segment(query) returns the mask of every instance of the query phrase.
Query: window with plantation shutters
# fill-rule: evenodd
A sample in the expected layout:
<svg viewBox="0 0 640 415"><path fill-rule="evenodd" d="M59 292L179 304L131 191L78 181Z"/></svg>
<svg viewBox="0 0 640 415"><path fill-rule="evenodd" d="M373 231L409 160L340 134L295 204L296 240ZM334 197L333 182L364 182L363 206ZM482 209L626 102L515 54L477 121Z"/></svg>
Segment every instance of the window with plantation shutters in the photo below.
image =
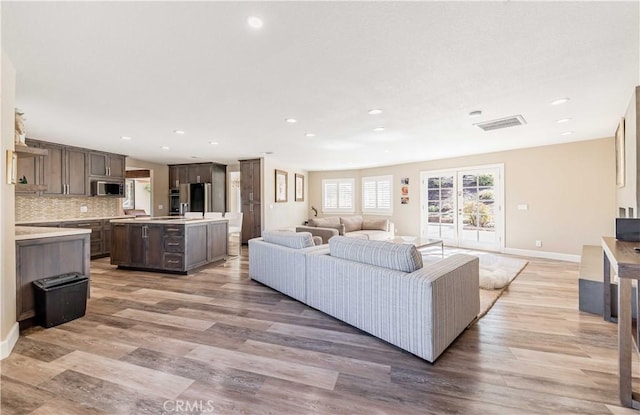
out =
<svg viewBox="0 0 640 415"><path fill-rule="evenodd" d="M322 181L322 202L323 200L322 211L325 213L354 213L354 179L326 179Z"/></svg>
<svg viewBox="0 0 640 415"><path fill-rule="evenodd" d="M393 193L392 182L393 178L390 174L386 176L366 177L362 179L362 212L370 214L379 214L388 215L392 214L392 197Z"/></svg>

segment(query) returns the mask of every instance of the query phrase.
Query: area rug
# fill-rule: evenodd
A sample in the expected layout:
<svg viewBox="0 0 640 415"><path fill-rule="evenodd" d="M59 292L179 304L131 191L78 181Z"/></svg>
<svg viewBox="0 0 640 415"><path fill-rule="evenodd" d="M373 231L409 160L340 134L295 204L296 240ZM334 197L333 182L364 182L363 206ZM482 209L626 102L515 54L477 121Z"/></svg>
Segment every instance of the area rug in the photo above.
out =
<svg viewBox="0 0 640 415"><path fill-rule="evenodd" d="M491 308L507 288L510 283L515 279L528 263L528 261L521 259L487 252L445 247L445 257L458 253L462 253L477 256L479 260L480 284L480 312L477 317L478 319L484 316ZM423 261L427 263L439 260L439 255L423 255Z"/></svg>

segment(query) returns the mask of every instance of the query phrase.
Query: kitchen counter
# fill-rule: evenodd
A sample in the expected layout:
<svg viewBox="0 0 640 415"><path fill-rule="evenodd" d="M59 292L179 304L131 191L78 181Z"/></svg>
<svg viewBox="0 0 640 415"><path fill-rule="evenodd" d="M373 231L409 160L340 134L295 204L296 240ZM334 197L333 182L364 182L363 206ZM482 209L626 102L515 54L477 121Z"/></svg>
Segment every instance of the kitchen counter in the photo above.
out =
<svg viewBox="0 0 640 415"><path fill-rule="evenodd" d="M15 226L35 223L39 224L54 223L68 222L81 221L86 221L105 220L123 218L127 218L131 216L119 215L117 216L95 217L80 217L76 218L56 219L40 220L18 221L14 224L17 225Z"/></svg>
<svg viewBox="0 0 640 415"><path fill-rule="evenodd" d="M113 223L124 224L130 223L147 224L181 225L190 224L195 224L215 222L228 222L228 219L220 218L186 218L179 216L164 216L160 217L138 217L122 219L114 219L109 222Z"/></svg>
<svg viewBox="0 0 640 415"><path fill-rule="evenodd" d="M65 236L87 234L91 233L91 229L71 228L43 227L17 226L15 228L15 241L23 240Z"/></svg>

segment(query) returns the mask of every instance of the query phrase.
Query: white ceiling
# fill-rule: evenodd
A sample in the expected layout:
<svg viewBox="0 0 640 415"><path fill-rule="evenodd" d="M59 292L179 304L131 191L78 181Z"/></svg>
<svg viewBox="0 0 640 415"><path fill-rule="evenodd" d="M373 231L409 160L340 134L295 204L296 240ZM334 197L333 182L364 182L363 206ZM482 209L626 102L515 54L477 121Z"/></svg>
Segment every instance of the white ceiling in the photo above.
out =
<svg viewBox="0 0 640 415"><path fill-rule="evenodd" d="M140 159L165 163L213 161L229 164L239 159L261 157L260 152L273 151L271 157L292 167L308 170L346 169L393 164L612 136L639 80L639 2L195 2L89 2L3 3L2 8L2 47L17 68L17 106L25 112L28 137L125 154ZM472 123L521 114L528 124L485 133ZM245 20L253 14L265 21L262 30L250 29ZM549 102L560 97L572 98L567 104L552 107ZM467 113L482 109L483 117L471 119ZM373 107L385 111L375 116L366 114ZM554 121L567 116L573 120L563 125ZM284 123L289 116L299 120L296 124ZM176 128L187 131L183 136L172 133ZM123 135L134 137L130 142L119 139ZM380 125L387 129L382 132L371 131Z"/></svg>

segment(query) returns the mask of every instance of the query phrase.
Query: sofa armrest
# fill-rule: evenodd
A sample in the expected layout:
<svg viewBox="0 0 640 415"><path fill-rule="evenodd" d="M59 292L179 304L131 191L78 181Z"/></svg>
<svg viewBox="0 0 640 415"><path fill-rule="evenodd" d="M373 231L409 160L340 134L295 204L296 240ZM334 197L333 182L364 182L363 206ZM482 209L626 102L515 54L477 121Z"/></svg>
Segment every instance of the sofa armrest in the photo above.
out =
<svg viewBox="0 0 640 415"><path fill-rule="evenodd" d="M318 236L322 238L323 244L326 244L331 237L339 235L339 231L334 228L315 227L307 226L296 226L296 232L310 232L314 236Z"/></svg>
<svg viewBox="0 0 640 415"><path fill-rule="evenodd" d="M447 347L476 317L480 310L479 287L479 259L475 256L463 254L457 254L432 264L427 264L421 269L411 274L427 283L431 282L431 304L432 326L431 347L434 358L440 355Z"/></svg>

